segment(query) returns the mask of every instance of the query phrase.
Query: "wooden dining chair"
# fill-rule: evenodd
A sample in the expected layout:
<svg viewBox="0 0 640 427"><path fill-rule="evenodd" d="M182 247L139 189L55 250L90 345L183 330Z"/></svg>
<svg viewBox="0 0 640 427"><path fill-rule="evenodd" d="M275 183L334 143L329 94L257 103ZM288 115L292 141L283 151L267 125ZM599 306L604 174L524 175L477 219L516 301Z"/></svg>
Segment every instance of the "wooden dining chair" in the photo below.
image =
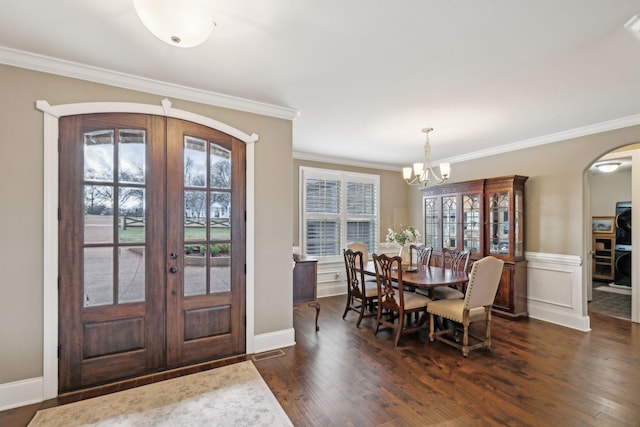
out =
<svg viewBox="0 0 640 427"><path fill-rule="evenodd" d="M430 317L429 334L429 339L432 343L435 339L462 350L463 356L468 356L469 351L480 348L490 349L491 343L491 308L496 295L503 268L505 262L490 255L475 262L472 267L464 299L446 299L433 301L426 307ZM435 332L435 315L463 325L462 343L458 342L455 338L448 336L455 332L446 328ZM485 337L480 337L469 333L470 323L485 320ZM470 338L475 339L476 343L470 346Z"/></svg>
<svg viewBox="0 0 640 427"><path fill-rule="evenodd" d="M433 248L431 247L427 247L424 245L419 245L411 244L409 248L410 252L410 264L412 267L415 257L415 264L418 271L422 271L430 265Z"/></svg>
<svg viewBox="0 0 640 427"><path fill-rule="evenodd" d="M431 301L428 297L404 290L402 278L402 260L401 256L389 257L384 254L378 255L374 253L373 256L377 281L378 305L376 326L374 332L376 336L381 325L395 330L394 345L398 345L401 334L416 332L422 328L427 319L426 308ZM410 321L412 313L421 313L420 319L415 324ZM397 281L397 288L393 285Z"/></svg>
<svg viewBox="0 0 640 427"><path fill-rule="evenodd" d="M346 271L347 287L347 300L345 310L342 317L344 319L350 310L358 312L359 316L356 325L358 328L363 317L373 317L378 314L373 311L377 302L378 296L377 284L369 281L365 281L364 272L364 256L362 252L344 248L343 253ZM368 307L371 313L365 313Z"/></svg>
<svg viewBox="0 0 640 427"><path fill-rule="evenodd" d="M346 246L347 249L350 249L355 252L360 251L362 254L362 261L365 266L369 262L369 258L367 246L364 242L354 241L353 242L349 242ZM375 289L375 278L370 277L365 275L365 281L373 283Z"/></svg>
<svg viewBox="0 0 640 427"><path fill-rule="evenodd" d="M459 271L468 271L470 252L467 250L460 250L456 248L442 248L442 255L440 259L441 267ZM464 298L465 285L459 285L459 287L453 285L446 287L438 287L433 290L433 295L434 299L460 299Z"/></svg>

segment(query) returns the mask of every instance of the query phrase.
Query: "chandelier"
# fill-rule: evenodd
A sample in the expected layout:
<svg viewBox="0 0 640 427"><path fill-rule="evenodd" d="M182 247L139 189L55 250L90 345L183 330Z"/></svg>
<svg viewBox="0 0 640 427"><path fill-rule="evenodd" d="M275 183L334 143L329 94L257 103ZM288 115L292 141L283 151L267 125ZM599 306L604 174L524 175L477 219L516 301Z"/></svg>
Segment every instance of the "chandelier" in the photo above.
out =
<svg viewBox="0 0 640 427"><path fill-rule="evenodd" d="M429 134L434 128L425 128L421 130L426 134L426 140L424 148L424 158L422 163L414 163L412 167L403 167L403 177L408 185L416 185L428 186L432 181L429 174L433 177L433 184L442 184L448 180L450 172L450 167L449 163L442 163L439 165L440 173L439 177L434 171L431 164L430 153L431 145L430 147Z"/></svg>

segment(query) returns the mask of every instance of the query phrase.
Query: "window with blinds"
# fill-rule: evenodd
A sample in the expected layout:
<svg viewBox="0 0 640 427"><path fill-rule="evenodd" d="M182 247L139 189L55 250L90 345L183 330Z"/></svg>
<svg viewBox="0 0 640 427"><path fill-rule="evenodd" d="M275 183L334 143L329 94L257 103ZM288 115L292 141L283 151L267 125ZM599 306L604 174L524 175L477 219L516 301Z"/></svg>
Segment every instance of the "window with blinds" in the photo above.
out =
<svg viewBox="0 0 640 427"><path fill-rule="evenodd" d="M379 176L305 167L300 168L301 237L300 242L302 251L309 255L320 257L340 257L343 249L349 241L359 241L366 244L369 252L375 252L377 248L378 219L379 209Z"/></svg>

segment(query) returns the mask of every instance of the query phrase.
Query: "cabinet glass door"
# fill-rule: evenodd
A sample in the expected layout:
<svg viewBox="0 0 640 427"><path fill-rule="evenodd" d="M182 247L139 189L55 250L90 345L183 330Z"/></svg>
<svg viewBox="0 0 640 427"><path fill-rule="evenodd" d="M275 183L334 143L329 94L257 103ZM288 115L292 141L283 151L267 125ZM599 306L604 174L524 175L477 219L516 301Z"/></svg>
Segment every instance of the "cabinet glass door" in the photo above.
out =
<svg viewBox="0 0 640 427"><path fill-rule="evenodd" d="M443 238L442 243L442 247L453 248L457 247L457 197L454 195L450 196L446 196L442 198L442 232Z"/></svg>
<svg viewBox="0 0 640 427"><path fill-rule="evenodd" d="M515 208L514 212L515 216L515 252L514 254L516 257L524 255L524 198L522 191L515 191Z"/></svg>
<svg viewBox="0 0 640 427"><path fill-rule="evenodd" d="M425 247L438 247L439 239L439 221L440 215L438 207L438 198L426 198L424 201L425 223L425 227L423 235Z"/></svg>
<svg viewBox="0 0 640 427"><path fill-rule="evenodd" d="M481 210L480 194L468 194L462 196L462 218L463 240L463 249L475 253L480 252L481 246L480 214Z"/></svg>
<svg viewBox="0 0 640 427"><path fill-rule="evenodd" d="M510 254L509 237L509 192L494 193L489 195L489 220L490 242L489 253L492 255L506 255Z"/></svg>

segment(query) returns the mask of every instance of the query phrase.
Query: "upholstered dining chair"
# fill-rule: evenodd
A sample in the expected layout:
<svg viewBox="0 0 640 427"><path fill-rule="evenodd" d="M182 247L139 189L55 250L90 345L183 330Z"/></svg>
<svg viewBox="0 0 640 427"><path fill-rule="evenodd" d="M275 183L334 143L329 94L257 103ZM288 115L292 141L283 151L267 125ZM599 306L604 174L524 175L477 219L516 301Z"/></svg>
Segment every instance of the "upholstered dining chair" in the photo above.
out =
<svg viewBox="0 0 640 427"><path fill-rule="evenodd" d="M413 265L414 256L416 265L418 271L423 271L426 266L427 268L430 264L433 248L431 247L426 247L424 244L418 245L411 244L409 248L410 254L410 265Z"/></svg>
<svg viewBox="0 0 640 427"><path fill-rule="evenodd" d="M422 328L427 318L426 308L431 301L428 297L404 290L402 278L402 260L401 256L389 257L384 254L378 255L374 253L373 256L377 282L378 303L377 318L374 334L377 334L381 325L395 330L394 345L398 345L401 334L416 332ZM415 324L410 321L412 313L421 313L420 319ZM394 272L397 280L397 289L394 285ZM384 317L390 314L392 317Z"/></svg>
<svg viewBox="0 0 640 427"><path fill-rule="evenodd" d="M442 248L442 255L440 259L441 263L440 267L461 271L468 271L468 267L470 254L469 250L463 250L448 248ZM464 286L460 289L453 285L448 287L438 287L433 290L433 295L434 299L460 299L464 298Z"/></svg>
<svg viewBox="0 0 640 427"><path fill-rule="evenodd" d="M356 241L352 241L354 242L350 242L346 245L347 249L351 249L355 252L360 251L362 254L362 261L365 266L369 261L368 250L366 244L362 242ZM368 276L366 276L365 279L368 282L375 284L376 279Z"/></svg>
<svg viewBox="0 0 640 427"><path fill-rule="evenodd" d="M480 348L490 349L491 343L491 336L490 332L491 322L491 309L498 287L503 268L504 261L491 256L487 256L475 262L472 267L464 299L450 299L433 301L426 307L430 317L429 334L430 341L438 340L462 350L463 356L468 356L469 351ZM461 324L463 328L462 340L461 344L447 337L453 331L446 329L435 331L434 322L435 315ZM469 334L470 323L485 320L485 338ZM470 337L478 342L470 345Z"/></svg>
<svg viewBox="0 0 640 427"><path fill-rule="evenodd" d="M367 264L369 260L368 251L366 244L362 242L356 241L351 242L347 243L346 248L356 252L358 251L362 253L362 256L363 264Z"/></svg>
<svg viewBox="0 0 640 427"><path fill-rule="evenodd" d="M364 274L364 254L359 251L354 251L350 249L344 249L343 253L346 271L347 287L347 300L345 310L342 317L344 319L350 310L358 312L359 316L356 325L358 328L363 317L373 317L377 315L373 310L378 297L377 284L369 281L365 281ZM371 313L365 313L368 307Z"/></svg>

